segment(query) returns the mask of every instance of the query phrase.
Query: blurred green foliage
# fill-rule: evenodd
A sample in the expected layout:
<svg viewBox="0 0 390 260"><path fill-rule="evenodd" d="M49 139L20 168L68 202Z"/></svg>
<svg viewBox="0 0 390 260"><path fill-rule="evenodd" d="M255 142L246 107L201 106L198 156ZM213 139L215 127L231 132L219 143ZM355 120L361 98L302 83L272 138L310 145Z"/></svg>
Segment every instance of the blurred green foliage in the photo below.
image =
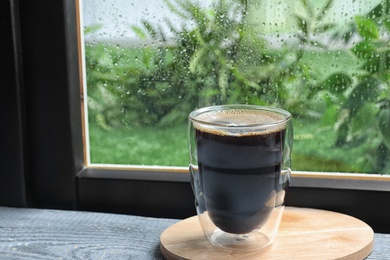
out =
<svg viewBox="0 0 390 260"><path fill-rule="evenodd" d="M249 22L252 12L258 12L249 1L215 1L213 6L205 8L186 0L165 0L172 12L186 21L191 21L191 27L186 24L173 25L167 18L163 24L154 24L145 20L141 26L132 26L131 30L137 34L141 42L153 42L145 45L127 47L100 43L85 43L87 71L89 118L106 131L119 126L144 127L162 127L179 125L187 120L188 113L197 107L231 103L254 104L283 107L291 112L294 117L311 122L327 130L337 132L332 145L335 149L356 149L364 147L366 152L352 163L363 172L390 173L390 50L389 39L390 31L389 0L384 1L364 16L358 16L346 26L338 30L336 24L323 22L323 18L333 4L333 0L327 0L321 8L314 8L309 1L302 1L305 10L294 16L298 31L290 44L277 34L272 38L282 45L275 47L270 39L258 33L261 29ZM344 47L335 50L329 47L334 42L342 42ZM166 35L163 25L168 27L174 36ZM327 42L321 41L321 37L329 38ZM100 28L87 28L92 31Z"/></svg>

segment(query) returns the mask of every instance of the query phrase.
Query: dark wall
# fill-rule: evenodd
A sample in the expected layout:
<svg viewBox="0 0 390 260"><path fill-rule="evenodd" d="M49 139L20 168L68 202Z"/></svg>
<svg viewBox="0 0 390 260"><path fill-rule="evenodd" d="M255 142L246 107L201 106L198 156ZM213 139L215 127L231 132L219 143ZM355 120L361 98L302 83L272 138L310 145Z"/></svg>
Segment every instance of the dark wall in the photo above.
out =
<svg viewBox="0 0 390 260"><path fill-rule="evenodd" d="M23 102L24 102L23 74L22 67L21 53L19 24L17 6L17 1L0 1L0 49L1 53L0 64L1 77L0 84L0 109L1 113L0 126L0 205L15 206L26 206L25 174L27 166L26 161L25 131L24 110Z"/></svg>

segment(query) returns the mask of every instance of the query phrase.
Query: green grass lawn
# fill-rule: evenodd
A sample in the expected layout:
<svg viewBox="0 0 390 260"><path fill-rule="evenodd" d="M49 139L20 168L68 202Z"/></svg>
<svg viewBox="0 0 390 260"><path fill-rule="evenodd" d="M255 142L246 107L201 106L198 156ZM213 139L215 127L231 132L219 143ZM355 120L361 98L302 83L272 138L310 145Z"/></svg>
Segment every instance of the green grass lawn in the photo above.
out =
<svg viewBox="0 0 390 260"><path fill-rule="evenodd" d="M365 149L364 145L355 149L335 147L336 133L331 127L319 127L317 124L308 122L296 121L294 125L294 139L292 161L292 167L294 170L309 171L342 172L363 172L368 169L362 169L357 166L357 161L364 156Z"/></svg>
<svg viewBox="0 0 390 260"><path fill-rule="evenodd" d="M89 126L90 134L90 145L91 163L121 164L144 165L188 166L189 156L187 146L187 126L185 125L161 129L151 128L115 128L109 131L103 129L93 124Z"/></svg>
<svg viewBox="0 0 390 260"><path fill-rule="evenodd" d="M144 165L187 166L189 162L189 157L187 145L187 124L162 129L148 128L115 128L109 131L92 124L90 127L90 151L92 163L121 164ZM293 170L327 171L336 172L361 172L365 170L357 168L357 160L363 156L365 152L363 146L358 149L336 148L333 146L336 138L335 132L330 128L320 127L313 123L300 121L294 121L294 141L292 161Z"/></svg>

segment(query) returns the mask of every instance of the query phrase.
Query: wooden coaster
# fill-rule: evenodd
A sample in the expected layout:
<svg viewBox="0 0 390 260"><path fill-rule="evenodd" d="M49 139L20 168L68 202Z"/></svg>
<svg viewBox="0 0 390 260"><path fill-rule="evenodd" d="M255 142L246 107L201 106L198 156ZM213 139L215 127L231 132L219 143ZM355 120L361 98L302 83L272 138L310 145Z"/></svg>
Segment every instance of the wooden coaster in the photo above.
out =
<svg viewBox="0 0 390 260"><path fill-rule="evenodd" d="M186 259L221 259L225 260L232 259L317 259L363 259L371 253L373 246L374 232L367 224L353 217L343 214L328 211L304 208L286 207L284 211L281 224L277 235L273 243L269 246L261 250L247 253L226 251L218 248L210 244L205 238L197 216L192 217L179 222L166 229L162 234L160 238L160 245L161 251L165 259L169 260Z"/></svg>

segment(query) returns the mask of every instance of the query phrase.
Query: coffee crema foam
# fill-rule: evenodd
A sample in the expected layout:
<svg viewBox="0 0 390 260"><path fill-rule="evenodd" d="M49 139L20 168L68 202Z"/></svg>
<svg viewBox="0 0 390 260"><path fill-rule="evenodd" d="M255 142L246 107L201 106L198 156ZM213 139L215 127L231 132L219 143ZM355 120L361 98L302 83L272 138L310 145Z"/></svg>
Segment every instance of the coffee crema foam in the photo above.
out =
<svg viewBox="0 0 390 260"><path fill-rule="evenodd" d="M219 135L231 135L238 136L259 135L268 134L270 133L280 131L286 128L284 116L275 112L263 110L230 109L232 110L228 110L212 111L203 113L197 116L195 120L206 123L204 124L198 122L194 123L195 128L201 131ZM267 125L271 125L270 128L266 127ZM243 129L244 127L249 129ZM277 124L273 126L272 124Z"/></svg>

